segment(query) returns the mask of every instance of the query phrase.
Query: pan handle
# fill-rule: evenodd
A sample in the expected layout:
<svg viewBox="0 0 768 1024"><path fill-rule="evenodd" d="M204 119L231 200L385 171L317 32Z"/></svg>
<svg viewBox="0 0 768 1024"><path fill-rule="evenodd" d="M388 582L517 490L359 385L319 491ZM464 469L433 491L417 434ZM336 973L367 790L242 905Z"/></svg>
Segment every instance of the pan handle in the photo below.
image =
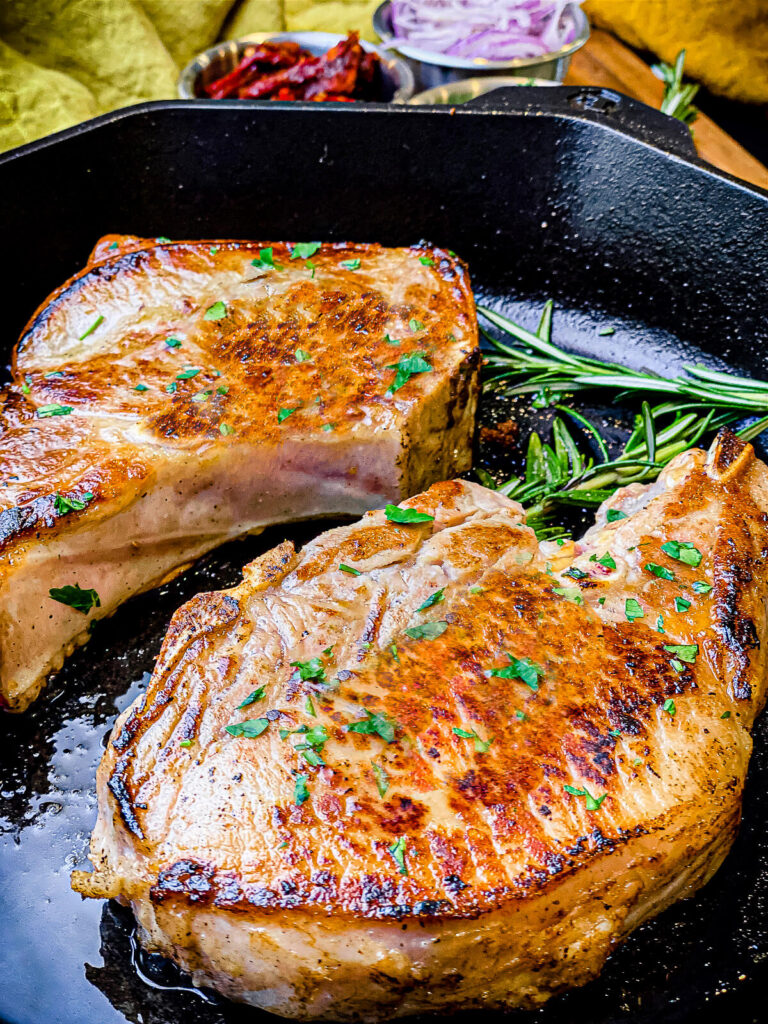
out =
<svg viewBox="0 0 768 1024"><path fill-rule="evenodd" d="M690 130L685 124L643 103L613 90L600 87L564 87L513 86L496 89L471 100L462 106L491 113L555 114L603 124L639 140L673 153L685 159L696 158L696 152Z"/></svg>

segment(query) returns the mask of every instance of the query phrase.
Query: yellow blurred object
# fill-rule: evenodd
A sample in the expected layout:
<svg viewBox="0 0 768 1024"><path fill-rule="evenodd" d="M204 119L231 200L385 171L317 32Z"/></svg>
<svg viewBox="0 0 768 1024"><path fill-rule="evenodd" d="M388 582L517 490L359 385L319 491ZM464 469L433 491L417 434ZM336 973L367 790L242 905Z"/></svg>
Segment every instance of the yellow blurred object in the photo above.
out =
<svg viewBox="0 0 768 1024"><path fill-rule="evenodd" d="M588 0L583 7L594 25L607 29L634 47L651 52L668 63L673 63L680 49L686 48L685 77L699 82L713 92L741 101L755 103L768 103L768 0Z"/></svg>
<svg viewBox="0 0 768 1024"><path fill-rule="evenodd" d="M379 0L0 0L0 152L110 110L146 100L173 98L179 69L190 57L222 38L232 38L257 31L314 30L343 33L356 28L364 38L374 39L370 20ZM682 46L687 50L686 75L729 97L759 103L768 102L768 0L588 0L584 7L594 24L607 28L626 41L671 63Z"/></svg>

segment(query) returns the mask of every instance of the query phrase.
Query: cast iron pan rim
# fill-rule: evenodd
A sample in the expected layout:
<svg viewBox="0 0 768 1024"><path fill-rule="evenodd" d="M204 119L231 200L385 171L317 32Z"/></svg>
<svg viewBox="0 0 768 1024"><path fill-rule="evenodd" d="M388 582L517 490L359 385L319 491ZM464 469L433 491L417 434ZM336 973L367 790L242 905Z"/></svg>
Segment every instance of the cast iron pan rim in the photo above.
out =
<svg viewBox="0 0 768 1024"><path fill-rule="evenodd" d="M428 117L482 116L547 117L568 121L585 121L611 133L629 138L638 145L658 153L677 164L687 165L708 179L719 180L747 194L768 200L768 190L752 184L713 166L699 157L684 125L645 104L619 93L593 87L511 88L498 90L456 107L440 106L415 106L381 103L353 104L328 102L321 104L297 101L274 101L267 104L253 100L159 100L127 106L82 122L76 125L0 154L0 167L115 122L164 111L191 110L214 114L218 110L251 108L260 116L269 116L271 112L303 112L322 110L339 116L358 115L374 112L391 116ZM615 96L620 102L619 114L592 109L577 109L571 102L576 96Z"/></svg>

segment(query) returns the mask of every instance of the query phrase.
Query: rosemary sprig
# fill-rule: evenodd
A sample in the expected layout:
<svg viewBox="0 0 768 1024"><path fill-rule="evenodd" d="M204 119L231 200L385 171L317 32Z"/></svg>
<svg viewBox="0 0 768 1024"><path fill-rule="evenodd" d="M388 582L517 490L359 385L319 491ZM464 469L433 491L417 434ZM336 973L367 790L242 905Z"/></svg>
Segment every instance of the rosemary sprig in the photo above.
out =
<svg viewBox="0 0 768 1024"><path fill-rule="evenodd" d="M663 100L660 108L662 112L682 121L689 126L695 121L699 113L698 109L691 103L699 90L699 85L691 83L683 85L683 69L686 56L686 52L683 48L677 55L674 65L663 62L653 65L650 70L665 83Z"/></svg>
<svg viewBox="0 0 768 1024"><path fill-rule="evenodd" d="M485 362L503 371L486 382L486 387L519 394L535 392L534 406L554 406L561 415L554 418L551 444L545 443L536 431L529 436L524 477L514 477L495 488L526 507L528 523L542 540L563 536L566 532L552 521L561 506L597 506L625 484L652 481L671 460L700 441L702 437L744 418L745 413L768 411L768 384L697 367L685 367L695 380L661 378L655 375L630 371L626 367L564 352L551 342L552 302L546 304L535 334L493 311L478 307L483 316L513 339L504 343L483 332L495 349ZM620 455L612 459L597 428L580 413L556 402L557 395L593 388L610 388L622 395L660 391L673 397L654 406L643 400L632 431ZM584 455L562 416L567 416L587 432L599 453L597 460ZM744 440L751 440L768 427L768 414L738 432ZM485 486L496 487L491 475L481 469L476 472Z"/></svg>

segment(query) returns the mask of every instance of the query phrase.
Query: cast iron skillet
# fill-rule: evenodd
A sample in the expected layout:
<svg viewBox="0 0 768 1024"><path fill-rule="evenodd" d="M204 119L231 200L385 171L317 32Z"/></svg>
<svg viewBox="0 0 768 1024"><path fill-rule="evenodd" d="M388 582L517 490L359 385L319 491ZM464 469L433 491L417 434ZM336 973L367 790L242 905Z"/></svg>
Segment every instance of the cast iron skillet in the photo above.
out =
<svg viewBox="0 0 768 1024"><path fill-rule="evenodd" d="M190 102L143 105L102 118L0 158L0 190L7 259L3 311L6 353L40 300L82 264L95 238L108 231L177 238L338 239L408 244L424 238L457 251L469 262L477 294L533 326L544 297L556 299L555 338L573 349L668 373L692 358L768 378L768 198L697 161L686 128L628 99L601 90L529 89L492 94L464 109ZM95 810L92 779L115 714L144 686L172 610L197 591L235 584L245 561L288 536L301 543L320 529L308 523L229 545L168 586L126 604L68 664L30 714L0 721L0 1018L13 1024L233 1024L267 1017L188 990L186 978L156 958L134 955L131 915L114 904L84 903L68 889L69 871L84 863ZM763 1021L768 951L768 727L759 723L740 837L720 874L703 892L640 929L613 955L599 981L552 1001L539 1013L512 1016L520 1024L635 1024L719 1020L728 1012L744 1023ZM516 415L523 442L532 422L525 411L491 398L483 403L481 424ZM479 441L479 459L506 474L514 469L514 456ZM620 439L627 421L619 409L591 409L613 439ZM607 324L617 329L610 338L597 334Z"/></svg>

